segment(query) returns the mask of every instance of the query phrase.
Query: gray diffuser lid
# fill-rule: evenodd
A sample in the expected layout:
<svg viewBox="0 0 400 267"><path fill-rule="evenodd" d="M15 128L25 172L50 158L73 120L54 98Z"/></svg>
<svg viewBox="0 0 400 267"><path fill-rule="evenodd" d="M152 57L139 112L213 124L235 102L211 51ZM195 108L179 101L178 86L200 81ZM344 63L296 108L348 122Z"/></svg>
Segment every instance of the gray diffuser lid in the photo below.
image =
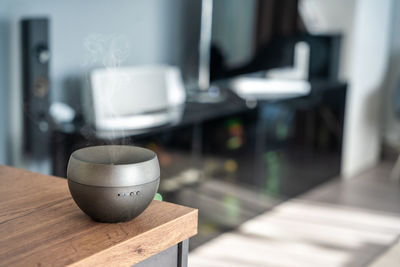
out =
<svg viewBox="0 0 400 267"><path fill-rule="evenodd" d="M96 146L88 147L74 151L72 154L68 165L67 174L68 179L81 184L105 187L119 187L140 185L157 180L160 176L160 170L158 160L156 154L150 150L133 146L108 145L106 146Z"/></svg>

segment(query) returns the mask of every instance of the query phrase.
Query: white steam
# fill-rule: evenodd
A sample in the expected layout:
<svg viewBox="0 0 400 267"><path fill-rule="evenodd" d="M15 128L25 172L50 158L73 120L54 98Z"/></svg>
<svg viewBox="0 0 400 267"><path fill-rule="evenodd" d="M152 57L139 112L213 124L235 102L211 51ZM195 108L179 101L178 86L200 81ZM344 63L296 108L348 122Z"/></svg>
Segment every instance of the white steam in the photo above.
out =
<svg viewBox="0 0 400 267"><path fill-rule="evenodd" d="M122 63L128 59L129 55L130 48L130 44L127 37L123 35L119 35L115 34L111 35L95 34L90 34L84 41L84 46L86 51L88 52L87 57L85 60L85 65L96 66L100 66L108 68L115 68L120 67Z"/></svg>
<svg viewBox="0 0 400 267"><path fill-rule="evenodd" d="M129 58L130 46L128 38L123 35L114 34L110 35L98 34L90 34L84 41L84 47L87 53L83 64L91 69L96 68L105 68L108 73L116 72L121 65ZM115 108L118 104L115 100L114 94L117 92L121 92L130 77L123 77L119 76L119 79L105 79L102 86L95 90L99 90L97 95L102 97L97 97L95 101L99 101L102 111L113 119L120 115L115 112ZM122 129L112 129L110 137L111 141L119 137L124 140L125 135ZM111 159L116 160L115 155L115 151L110 151L110 155ZM105 75L108 77L112 77L115 75Z"/></svg>

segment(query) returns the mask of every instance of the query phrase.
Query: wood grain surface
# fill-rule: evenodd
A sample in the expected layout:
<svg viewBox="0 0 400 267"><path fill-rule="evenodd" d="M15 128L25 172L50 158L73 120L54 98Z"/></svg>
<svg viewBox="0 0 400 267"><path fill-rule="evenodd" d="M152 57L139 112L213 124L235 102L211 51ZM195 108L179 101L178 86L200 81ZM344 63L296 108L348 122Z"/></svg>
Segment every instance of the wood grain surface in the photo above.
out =
<svg viewBox="0 0 400 267"><path fill-rule="evenodd" d="M164 250L169 247L197 234L197 223L198 211L194 209L166 202L153 201L145 212L130 222L113 224L99 223L93 221L76 206L69 193L66 179L34 173L0 165L0 266L130 266Z"/></svg>

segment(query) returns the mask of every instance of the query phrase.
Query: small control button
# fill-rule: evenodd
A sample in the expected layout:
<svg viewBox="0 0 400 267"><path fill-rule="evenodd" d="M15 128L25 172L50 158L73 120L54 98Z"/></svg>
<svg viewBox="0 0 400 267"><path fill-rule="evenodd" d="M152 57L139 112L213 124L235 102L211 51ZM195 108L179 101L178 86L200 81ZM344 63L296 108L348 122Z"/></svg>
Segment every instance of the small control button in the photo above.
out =
<svg viewBox="0 0 400 267"><path fill-rule="evenodd" d="M136 191L136 195L139 195L140 193L140 191Z"/></svg>
<svg viewBox="0 0 400 267"><path fill-rule="evenodd" d="M134 196L135 193L134 192L130 192L130 196Z"/></svg>

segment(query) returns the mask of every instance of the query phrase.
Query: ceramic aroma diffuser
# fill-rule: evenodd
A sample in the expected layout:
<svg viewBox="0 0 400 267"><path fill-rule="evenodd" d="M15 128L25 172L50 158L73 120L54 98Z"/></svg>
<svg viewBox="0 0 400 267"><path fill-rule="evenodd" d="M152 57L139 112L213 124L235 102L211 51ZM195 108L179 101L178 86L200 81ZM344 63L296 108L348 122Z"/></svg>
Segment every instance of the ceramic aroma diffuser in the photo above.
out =
<svg viewBox="0 0 400 267"><path fill-rule="evenodd" d="M72 153L69 160L67 174L69 188L72 196L79 208L96 221L103 222L119 222L131 220L144 211L152 201L157 191L160 177L160 170L158 160L156 154L150 150L132 146L106 145L108 146L96 146L80 149Z"/></svg>

